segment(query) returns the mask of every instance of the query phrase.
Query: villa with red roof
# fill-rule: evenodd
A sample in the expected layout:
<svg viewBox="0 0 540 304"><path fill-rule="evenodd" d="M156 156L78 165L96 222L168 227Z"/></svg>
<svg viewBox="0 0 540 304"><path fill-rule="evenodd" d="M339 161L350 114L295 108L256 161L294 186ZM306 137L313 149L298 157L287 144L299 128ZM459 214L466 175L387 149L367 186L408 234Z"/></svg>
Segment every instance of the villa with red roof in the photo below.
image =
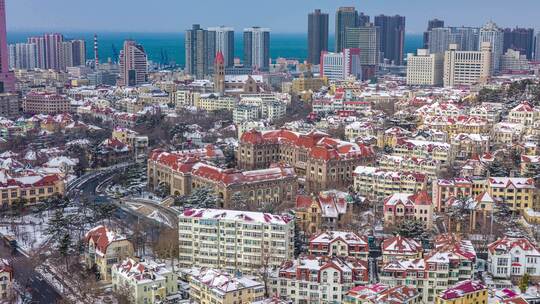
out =
<svg viewBox="0 0 540 304"><path fill-rule="evenodd" d="M488 303L488 291L487 287L480 282L471 280L465 280L445 290L438 294L435 303L438 304L454 304L461 303L465 304L470 303Z"/></svg>
<svg viewBox="0 0 540 304"><path fill-rule="evenodd" d="M513 108L509 113L509 123L516 123L521 124L525 126L531 126L540 119L540 109L532 106L529 102L522 102L522 103Z"/></svg>
<svg viewBox="0 0 540 304"><path fill-rule="evenodd" d="M341 303L349 290L358 285L362 285L367 283L369 279L368 265L367 261L357 259L353 257L329 257L301 256L297 259L284 261L278 270L277 277L271 280L271 293L277 295L281 298L290 300L294 303Z"/></svg>
<svg viewBox="0 0 540 304"><path fill-rule="evenodd" d="M317 233L328 230L342 229L351 221L354 214L358 212L359 208L355 203L353 199L349 193L336 190L321 191L318 195L297 195L295 208L296 220L301 230L308 236Z"/></svg>
<svg viewBox="0 0 540 304"><path fill-rule="evenodd" d="M431 199L431 195L426 192L428 191L420 191L414 194L404 193L395 193L384 200L383 215L384 213L384 226L394 226L405 220L415 220L423 223L428 230L432 228L433 224L433 208Z"/></svg>
<svg viewBox="0 0 540 304"><path fill-rule="evenodd" d="M357 286L349 290L343 301L344 304L377 304L381 303L390 304L412 304L421 303L421 293L413 287L402 285L392 287L381 283L362 286Z"/></svg>
<svg viewBox="0 0 540 304"><path fill-rule="evenodd" d="M370 147L333 138L323 132L311 132L306 134L280 129L281 130L261 131L252 130L244 133L241 138L237 154L239 168L249 169L266 168L273 163L284 163L289 164L294 168L298 175L305 177L305 188L312 192L334 188L338 189L348 187L353 179L353 171L356 166L371 162L374 158L374 152Z"/></svg>
<svg viewBox="0 0 540 304"><path fill-rule="evenodd" d="M413 239L405 238L399 235L386 239L382 242L381 246L383 258L383 265L390 261L404 259L410 259L421 258L423 253L423 249L420 243Z"/></svg>
<svg viewBox="0 0 540 304"><path fill-rule="evenodd" d="M540 279L540 248L534 243L528 239L523 237L513 237L505 236L488 245L488 271L496 278L505 279L518 278L527 273L533 278Z"/></svg>
<svg viewBox="0 0 540 304"><path fill-rule="evenodd" d="M12 290L12 286L14 278L13 268L10 264L8 260L4 259L0 259L0 283L1 281L0 288L0 302L7 301L10 297L14 291Z"/></svg>
<svg viewBox="0 0 540 304"><path fill-rule="evenodd" d="M163 303L168 296L176 294L178 290L178 282L177 275L163 264L157 263L151 260L139 261L129 257L112 266L112 289L116 292L120 292L125 289L129 290L135 303L144 303L151 304Z"/></svg>
<svg viewBox="0 0 540 304"><path fill-rule="evenodd" d="M352 256L367 261L369 250L368 239L364 236L360 236L353 232L337 231L327 231L314 236L309 241L309 254L317 256Z"/></svg>
<svg viewBox="0 0 540 304"><path fill-rule="evenodd" d="M92 229L86 233L85 238L86 251L85 254L85 263L89 270L95 268L99 275L99 279L110 283L112 278L111 273L111 268L113 264L120 263L123 259L134 256L134 251L133 244L124 236L112 230L105 226L101 225Z"/></svg>

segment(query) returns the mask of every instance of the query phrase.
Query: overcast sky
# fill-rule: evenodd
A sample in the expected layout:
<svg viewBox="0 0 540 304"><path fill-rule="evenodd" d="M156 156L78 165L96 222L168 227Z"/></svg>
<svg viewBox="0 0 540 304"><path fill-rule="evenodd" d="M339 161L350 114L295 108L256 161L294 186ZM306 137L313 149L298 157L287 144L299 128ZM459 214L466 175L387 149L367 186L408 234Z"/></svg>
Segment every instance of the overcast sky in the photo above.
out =
<svg viewBox="0 0 540 304"><path fill-rule="evenodd" d="M140 32L180 32L190 27L192 23L199 23L203 26L228 25L239 31L245 27L257 25L271 28L273 32L282 32L301 33L307 31L307 13L318 7L330 14L330 34L334 33L333 18L336 8L340 6L356 6L358 10L370 15L387 14L400 14L406 16L406 32L417 33L424 31L428 19L435 17L443 19L449 25L465 25L478 26L490 20L494 21L502 27L522 26L540 28L540 0L368 0L360 1L338 0L149 0L6 0L7 4L8 31L117 31Z"/></svg>

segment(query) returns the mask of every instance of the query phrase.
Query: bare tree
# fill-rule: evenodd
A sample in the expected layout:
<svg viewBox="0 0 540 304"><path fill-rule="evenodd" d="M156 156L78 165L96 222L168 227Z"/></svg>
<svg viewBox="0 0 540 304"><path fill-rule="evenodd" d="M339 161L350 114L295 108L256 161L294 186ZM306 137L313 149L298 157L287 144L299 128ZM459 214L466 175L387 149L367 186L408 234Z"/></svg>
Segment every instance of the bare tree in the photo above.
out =
<svg viewBox="0 0 540 304"><path fill-rule="evenodd" d="M174 264L175 259L179 260L178 259L179 255L179 245L178 230L170 228L166 228L161 230L159 236L157 240L153 245L153 252L161 259L169 259L170 261L173 272L175 271Z"/></svg>

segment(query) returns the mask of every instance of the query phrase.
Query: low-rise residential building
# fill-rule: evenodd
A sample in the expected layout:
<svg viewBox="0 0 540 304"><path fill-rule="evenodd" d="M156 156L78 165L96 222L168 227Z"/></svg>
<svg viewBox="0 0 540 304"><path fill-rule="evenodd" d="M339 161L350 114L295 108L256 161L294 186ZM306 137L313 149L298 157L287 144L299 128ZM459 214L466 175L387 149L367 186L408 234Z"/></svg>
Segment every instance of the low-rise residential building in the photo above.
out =
<svg viewBox="0 0 540 304"><path fill-rule="evenodd" d="M415 220L423 223L426 229L430 230L433 226L433 207L431 197L426 191L420 191L414 194L404 193L395 193L386 199L385 198L383 211L384 217L384 226L394 226L405 220Z"/></svg>
<svg viewBox="0 0 540 304"><path fill-rule="evenodd" d="M477 134L461 133L454 136L451 140L451 149L455 155L451 159L460 160L465 160L480 156L488 152L490 144L490 137L485 135Z"/></svg>
<svg viewBox="0 0 540 304"><path fill-rule="evenodd" d="M398 171L415 172L420 173L426 175L432 179L436 179L437 175L441 169L440 162L434 159L420 158L406 156L386 155L382 155L378 160L378 165L381 169L391 171Z"/></svg>
<svg viewBox="0 0 540 304"><path fill-rule="evenodd" d="M109 138L100 143L96 149L92 151L91 156L91 162L92 166L97 167L105 167L124 162L127 162L133 159L133 151L131 147L119 140L115 138Z"/></svg>
<svg viewBox="0 0 540 304"><path fill-rule="evenodd" d="M245 273L254 273L264 266L278 267L282 261L292 258L294 250L294 220L287 216L282 216L265 213L216 209L188 209L179 215L179 238L180 254L179 261L181 267L207 267L221 269L231 273L239 270Z"/></svg>
<svg viewBox="0 0 540 304"><path fill-rule="evenodd" d="M535 279L540 278L540 250L537 245L532 242L528 239L523 237L512 237L506 236L488 245L488 270L494 278L506 279L517 278L521 277L526 273Z"/></svg>
<svg viewBox="0 0 540 304"><path fill-rule="evenodd" d="M534 155L521 155L520 171L520 175L526 177L534 177L535 173L536 175L539 169L540 171L540 156Z"/></svg>
<svg viewBox="0 0 540 304"><path fill-rule="evenodd" d="M393 153L396 155L422 158L426 158L433 159L439 161L441 165L445 165L452 161L452 155L451 145L447 143L430 141L421 140L405 139L398 139L394 147Z"/></svg>
<svg viewBox="0 0 540 304"><path fill-rule="evenodd" d="M312 237L309 241L309 254L317 256L336 256L345 257L350 256L367 261L369 253L368 239L364 236L360 236L353 232L337 231L326 231Z"/></svg>
<svg viewBox="0 0 540 304"><path fill-rule="evenodd" d="M95 269L99 275L99 279L107 282L111 282L112 276L112 266L117 263L119 263L123 260L134 255L134 251L133 244L124 236L116 232L111 230L107 226L100 225L87 232L85 236L85 244L86 248L85 257L85 264L88 269Z"/></svg>
<svg viewBox="0 0 540 304"><path fill-rule="evenodd" d="M421 258L423 253L423 249L420 243L413 239L405 238L399 235L384 240L381 245L382 254L383 260L383 264L385 264L392 261L406 259L417 259Z"/></svg>
<svg viewBox="0 0 540 304"><path fill-rule="evenodd" d="M237 99L233 97L220 96L213 94L201 94L199 98L195 100L194 106L201 110L210 111L214 111L223 110L232 111L237 103Z"/></svg>
<svg viewBox="0 0 540 304"><path fill-rule="evenodd" d="M131 258L127 258L113 265L111 269L111 276L113 291L121 293L127 292L132 299L132 303L139 304L147 304L162 303L170 296L176 294L178 290L177 275L163 264L159 264L153 261L137 261Z"/></svg>
<svg viewBox="0 0 540 304"><path fill-rule="evenodd" d="M10 264L8 260L4 259L0 259L0 302L4 301L8 301L11 296L12 296L14 291L12 290L14 277L13 267Z"/></svg>
<svg viewBox="0 0 540 304"><path fill-rule="evenodd" d="M346 227L351 221L356 208L353 200L349 193L335 190L321 191L318 195L297 195L296 200L295 213L298 226L306 235L310 235L330 229L341 229Z"/></svg>
<svg viewBox="0 0 540 304"><path fill-rule="evenodd" d="M1 197L0 199L2 208L7 208L13 204L13 202L21 200L24 202L31 203L42 202L47 198L53 196L62 196L65 192L65 181L61 178L59 174L43 174L31 173L31 174L13 177L7 172L0 170L0 189Z"/></svg>
<svg viewBox="0 0 540 304"><path fill-rule="evenodd" d="M404 285L401 285L393 287L380 283L361 286L357 286L349 290L343 301L344 304L377 304L381 303L396 304L418 304L423 303L421 299L421 293L416 288Z"/></svg>
<svg viewBox="0 0 540 304"><path fill-rule="evenodd" d="M277 294L280 298L290 300L296 303L339 303L343 302L345 295L351 288L368 282L368 265L366 261L360 260L353 257L326 257L300 256L298 259L285 261L278 270L274 278L271 279L271 286L272 294Z"/></svg>
<svg viewBox="0 0 540 304"><path fill-rule="evenodd" d="M484 303L488 303L488 291L487 287L478 281L469 280L465 280L443 291L437 295L435 302L437 304L469 304Z"/></svg>
<svg viewBox="0 0 540 304"><path fill-rule="evenodd" d="M446 208L445 203L449 198L454 197L454 198L461 197L471 197L474 195L473 191L475 191L478 185L474 185L472 180L467 178L454 178L452 179L440 179L433 183L432 188L432 195L433 205L436 211L441 212L445 212Z"/></svg>
<svg viewBox="0 0 540 304"><path fill-rule="evenodd" d="M425 303L431 303L435 301L435 297L450 286L464 280L471 279L474 271L474 267L476 260L476 253L471 242L453 234L446 234L438 236L435 240L434 249L425 254L423 258L405 258L395 259L383 264L380 275L380 279L381 283L393 286L405 285L410 286L415 286L422 295L422 301Z"/></svg>
<svg viewBox="0 0 540 304"><path fill-rule="evenodd" d="M377 167L359 166L354 170L354 188L359 194L369 198L373 197L382 199L391 195L396 192L405 193L414 193L426 189L428 180L426 175L419 173L410 172L390 171L384 170Z"/></svg>
<svg viewBox="0 0 540 304"><path fill-rule="evenodd" d="M264 300L265 287L263 283L259 281L254 277L246 276L237 276L211 268L193 268L188 271L189 281L189 293L190 297L195 303L206 304L223 304L246 303L253 303Z"/></svg>
<svg viewBox="0 0 540 304"><path fill-rule="evenodd" d="M141 136L136 132L132 130L125 128L117 127L113 129L111 138L116 139L129 146L133 152L134 156L137 161L141 161L145 160L148 152L148 136Z"/></svg>
<svg viewBox="0 0 540 304"><path fill-rule="evenodd" d="M509 115L509 119L508 117L510 123L520 124L526 126L526 127L531 126L540 119L540 109L532 106L529 102L524 102L510 110Z"/></svg>
<svg viewBox="0 0 540 304"><path fill-rule="evenodd" d="M495 199L501 200L501 201L509 206L511 210L516 211L523 212L524 209L532 208L536 210L540 207L538 194L538 190L535 185L534 179L530 178L504 177L490 177L485 180L483 180L479 191L483 190L490 194Z"/></svg>

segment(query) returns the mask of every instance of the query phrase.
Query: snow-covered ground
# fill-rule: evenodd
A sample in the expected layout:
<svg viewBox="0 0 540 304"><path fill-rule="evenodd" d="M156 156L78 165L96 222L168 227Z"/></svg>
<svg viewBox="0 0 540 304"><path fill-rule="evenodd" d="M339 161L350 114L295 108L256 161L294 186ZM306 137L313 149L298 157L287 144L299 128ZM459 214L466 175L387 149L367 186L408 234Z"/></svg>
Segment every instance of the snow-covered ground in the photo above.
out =
<svg viewBox="0 0 540 304"><path fill-rule="evenodd" d="M26 252L30 253L38 249L48 241L49 237L46 233L48 222L53 213L44 212L40 213L26 215L13 219L3 219L0 225L0 233L7 235L13 235L17 240L18 246Z"/></svg>

